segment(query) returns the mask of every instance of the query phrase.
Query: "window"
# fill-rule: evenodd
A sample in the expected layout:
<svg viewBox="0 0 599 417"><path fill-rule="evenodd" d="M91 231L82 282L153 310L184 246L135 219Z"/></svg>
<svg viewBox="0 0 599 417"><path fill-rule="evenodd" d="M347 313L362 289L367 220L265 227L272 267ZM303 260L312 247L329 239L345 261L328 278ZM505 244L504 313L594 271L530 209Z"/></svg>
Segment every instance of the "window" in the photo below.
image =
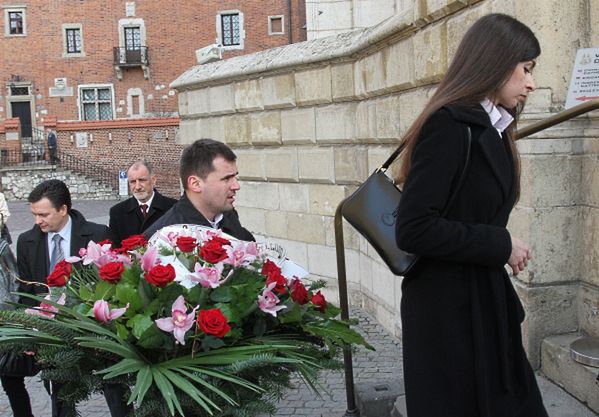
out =
<svg viewBox="0 0 599 417"><path fill-rule="evenodd" d="M269 16L268 19L269 19L268 24L268 31L269 35L275 35L284 34L284 16L280 15L278 16Z"/></svg>
<svg viewBox="0 0 599 417"><path fill-rule="evenodd" d="M81 42L81 32L79 28L73 28L71 29L66 29L66 52L71 54L74 53L82 53Z"/></svg>
<svg viewBox="0 0 599 417"><path fill-rule="evenodd" d="M113 118L112 93L112 86L97 86L93 87L85 86L80 86L80 92L81 114L83 120L109 120Z"/></svg>
<svg viewBox="0 0 599 417"><path fill-rule="evenodd" d="M20 7L10 8L4 8L5 26L5 36L22 36L26 35L26 19L25 8Z"/></svg>
<svg viewBox="0 0 599 417"><path fill-rule="evenodd" d="M216 19L217 37L219 43L226 49L244 49L244 43L245 33L243 29L243 14L236 10L231 10L229 11L223 11L218 14Z"/></svg>

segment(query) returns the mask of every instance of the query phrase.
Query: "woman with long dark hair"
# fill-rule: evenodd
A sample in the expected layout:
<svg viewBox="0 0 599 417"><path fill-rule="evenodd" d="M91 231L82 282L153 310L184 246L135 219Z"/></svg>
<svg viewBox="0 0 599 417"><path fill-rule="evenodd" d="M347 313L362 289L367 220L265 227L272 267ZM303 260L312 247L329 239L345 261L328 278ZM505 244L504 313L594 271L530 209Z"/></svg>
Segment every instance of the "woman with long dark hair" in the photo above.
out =
<svg viewBox="0 0 599 417"><path fill-rule="evenodd" d="M418 263L403 280L401 308L405 382L408 416L413 417L547 417L535 377L522 346L521 327L524 311L505 268L506 263L515 275L524 270L531 256L530 246L509 233L506 227L509 215L520 195L520 164L514 136L515 120L522 109L527 97L535 88L532 72L541 49L538 41L529 27L505 14L491 14L481 18L467 31L443 80L428 104L405 135L406 154L401 166L399 180L404 184L402 199L398 209L396 238L399 248L420 256ZM453 194L466 161L468 129L472 137L469 163L463 183L445 216L441 215Z"/></svg>

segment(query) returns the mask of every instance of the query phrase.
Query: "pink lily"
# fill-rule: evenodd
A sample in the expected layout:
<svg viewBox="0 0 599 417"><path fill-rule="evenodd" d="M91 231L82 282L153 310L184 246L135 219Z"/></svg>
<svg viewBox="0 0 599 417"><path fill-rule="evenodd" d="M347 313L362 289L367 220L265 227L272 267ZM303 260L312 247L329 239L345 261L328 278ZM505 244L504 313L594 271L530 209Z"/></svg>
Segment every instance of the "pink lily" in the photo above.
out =
<svg viewBox="0 0 599 417"><path fill-rule="evenodd" d="M71 256L65 259L68 263L73 263L81 261L84 265L88 265L92 263L96 263L98 259L106 255L110 252L111 245L109 244L100 245L94 242L95 241L90 241L87 246L87 248L81 248L79 251L79 257L75 256Z"/></svg>
<svg viewBox="0 0 599 417"><path fill-rule="evenodd" d="M123 308L114 309L110 309L108 302L102 299L95 301L93 308L93 313L95 318L99 321L105 323L114 320L119 317L123 315L130 305L128 304Z"/></svg>
<svg viewBox="0 0 599 417"><path fill-rule="evenodd" d="M206 288L216 288L220 286L226 279L221 279L222 272L224 267L222 263L218 263L211 267L203 267L200 263L196 263L194 267L195 272L189 274L189 278L192 282L196 282Z"/></svg>
<svg viewBox="0 0 599 417"><path fill-rule="evenodd" d="M228 256L229 257L222 262L229 264L235 267L239 267L245 265L247 265L254 261L258 255L258 250L257 246L255 242L236 241L232 241L230 245L225 247Z"/></svg>
<svg viewBox="0 0 599 417"><path fill-rule="evenodd" d="M259 308L264 312L272 315L276 317L279 310L286 308L286 306L277 306L277 304L280 300L271 290L276 286L276 282L272 282L263 292L262 295L258 295L258 300Z"/></svg>
<svg viewBox="0 0 599 417"><path fill-rule="evenodd" d="M142 269L146 272L150 271L152 268L160 262L158 259L158 246L150 246L146 251L141 258L141 263Z"/></svg>
<svg viewBox="0 0 599 417"><path fill-rule="evenodd" d="M27 308L25 311L25 313L51 318L55 318L55 313L59 311L59 309L53 305L41 302L39 307ZM60 305L64 305L66 301L66 294L62 293L56 303ZM51 300L51 295L49 294L43 299Z"/></svg>
<svg viewBox="0 0 599 417"><path fill-rule="evenodd" d="M172 306L172 316L155 320L157 327L162 330L168 332L172 332L176 340L176 343L180 343L181 345L185 345L185 341L184 337L186 332L193 326L195 319L195 313L199 306L196 306L191 313L187 314L187 310L184 298L181 294L175 301Z"/></svg>

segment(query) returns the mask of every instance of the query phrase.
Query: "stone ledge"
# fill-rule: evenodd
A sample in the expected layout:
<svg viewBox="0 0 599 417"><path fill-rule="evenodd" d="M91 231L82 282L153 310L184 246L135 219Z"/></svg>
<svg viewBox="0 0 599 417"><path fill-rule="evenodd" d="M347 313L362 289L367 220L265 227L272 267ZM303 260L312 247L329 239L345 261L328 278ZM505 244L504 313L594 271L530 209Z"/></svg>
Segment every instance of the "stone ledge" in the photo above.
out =
<svg viewBox="0 0 599 417"><path fill-rule="evenodd" d="M541 347L541 371L551 380L594 411L599 413L599 397L594 390L589 388L596 386L595 382L599 369L583 365L575 361L571 358L569 345L581 335L577 333L571 333L567 334L552 336L543 340Z"/></svg>

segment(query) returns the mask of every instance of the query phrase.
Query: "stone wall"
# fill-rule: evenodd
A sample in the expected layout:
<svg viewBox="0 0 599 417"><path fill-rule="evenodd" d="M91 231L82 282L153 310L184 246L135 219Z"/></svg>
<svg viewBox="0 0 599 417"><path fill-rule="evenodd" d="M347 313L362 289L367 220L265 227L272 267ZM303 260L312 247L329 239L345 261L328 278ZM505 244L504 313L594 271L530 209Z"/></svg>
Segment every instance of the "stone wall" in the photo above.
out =
<svg viewBox="0 0 599 417"><path fill-rule="evenodd" d="M530 97L523 123L540 120L562 109L573 60L578 47L598 46L598 0L577 0L565 6L556 0L487 0L481 1L421 0L407 3L400 13L376 26L207 65L192 67L171 85L178 90L181 121L181 143L188 143L198 137L211 137L226 141L239 156L238 163L243 184L237 200L242 222L254 232L286 246L291 257L331 283L330 296L334 296L336 276L333 218L336 205L354 190L396 147L401 136L423 107L442 76L466 28L479 17L492 11L512 14L531 26L538 36L544 49L534 73L539 89ZM510 231L531 243L535 256L527 272L514 280L528 313L523 338L533 365L539 367L539 342L548 335L583 330L596 335L599 292L599 219L597 185L599 178L598 114L594 113L519 142L523 160L523 195L510 222ZM401 331L399 312L401 279L392 275L364 239L345 226L347 267L352 302L362 304L385 326L399 335Z"/></svg>
<svg viewBox="0 0 599 417"><path fill-rule="evenodd" d="M0 168L0 176L3 187L3 192L7 200L11 201L18 200L26 200L28 196L35 186L46 180L53 179L63 180L69 189L73 200L114 200L119 198L117 194L108 187L98 183L85 177L69 171L52 169L51 167L24 167L20 168L11 167L7 168Z"/></svg>

